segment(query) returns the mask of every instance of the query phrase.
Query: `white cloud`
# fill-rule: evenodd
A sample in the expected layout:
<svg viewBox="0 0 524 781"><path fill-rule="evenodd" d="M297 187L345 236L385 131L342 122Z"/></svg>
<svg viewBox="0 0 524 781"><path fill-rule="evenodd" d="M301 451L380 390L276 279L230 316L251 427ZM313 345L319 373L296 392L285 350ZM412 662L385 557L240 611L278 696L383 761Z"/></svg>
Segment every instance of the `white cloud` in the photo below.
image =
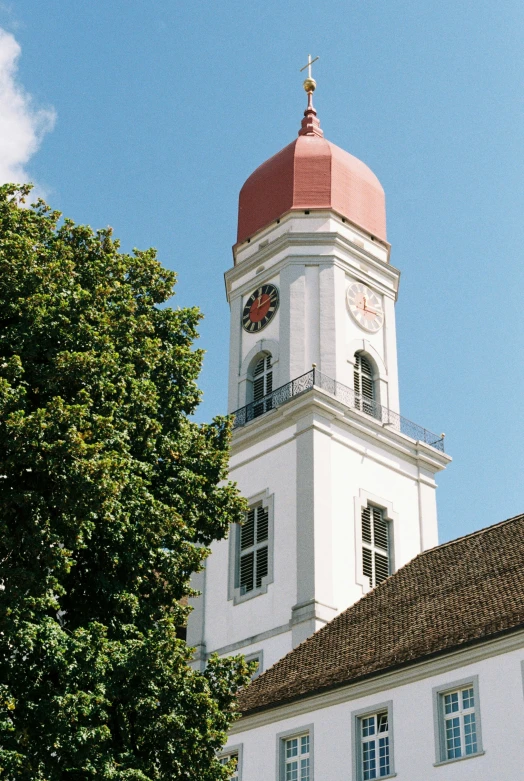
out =
<svg viewBox="0 0 524 781"><path fill-rule="evenodd" d="M34 107L32 98L17 81L17 62L22 49L13 35L0 28L0 183L13 182L22 183L32 180L25 166L38 149L44 135L53 128L56 117L54 109Z"/></svg>

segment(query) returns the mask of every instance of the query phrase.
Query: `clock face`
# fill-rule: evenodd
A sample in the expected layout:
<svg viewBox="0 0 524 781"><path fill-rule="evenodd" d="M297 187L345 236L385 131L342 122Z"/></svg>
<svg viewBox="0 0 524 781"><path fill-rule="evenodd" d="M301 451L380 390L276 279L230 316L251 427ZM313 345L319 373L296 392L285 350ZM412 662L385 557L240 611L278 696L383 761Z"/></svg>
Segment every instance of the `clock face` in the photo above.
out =
<svg viewBox="0 0 524 781"><path fill-rule="evenodd" d="M384 318L384 314L380 297L364 284L360 283L354 283L349 286L346 295L347 306L351 314L360 327L370 332L377 332L383 324Z"/></svg>
<svg viewBox="0 0 524 781"><path fill-rule="evenodd" d="M243 328L250 333L254 333L259 331L267 325L273 318L279 306L279 293L277 288L271 284L263 284L251 294L246 303L243 310L242 320Z"/></svg>

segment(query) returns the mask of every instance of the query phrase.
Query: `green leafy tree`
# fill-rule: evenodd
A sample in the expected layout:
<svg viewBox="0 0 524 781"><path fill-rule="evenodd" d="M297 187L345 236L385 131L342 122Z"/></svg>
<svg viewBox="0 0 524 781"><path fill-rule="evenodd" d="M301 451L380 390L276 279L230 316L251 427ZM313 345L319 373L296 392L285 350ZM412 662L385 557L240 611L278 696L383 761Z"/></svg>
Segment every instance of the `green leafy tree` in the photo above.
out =
<svg viewBox="0 0 524 781"><path fill-rule="evenodd" d="M248 669L242 659L212 660L203 674L188 667L190 653L178 630L188 617L182 598L189 593L189 575L200 568L211 540L225 537L230 523L241 521L245 503L226 479L230 425L226 417L201 426L189 420L201 397L196 384L203 355L193 347L200 311L159 306L171 297L176 275L160 266L153 249L122 254L109 229L96 232L75 224L41 202L25 207L30 187L0 187L0 777L4 779L112 779L214 781L228 776L215 757L235 716L235 693L247 680Z"/></svg>

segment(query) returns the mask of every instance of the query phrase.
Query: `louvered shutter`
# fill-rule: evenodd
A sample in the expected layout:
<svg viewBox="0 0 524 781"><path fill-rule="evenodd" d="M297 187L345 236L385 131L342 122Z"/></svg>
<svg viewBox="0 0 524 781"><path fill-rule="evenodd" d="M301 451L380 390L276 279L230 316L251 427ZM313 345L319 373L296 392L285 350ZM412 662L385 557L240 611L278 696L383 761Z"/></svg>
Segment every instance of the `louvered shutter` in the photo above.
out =
<svg viewBox="0 0 524 781"><path fill-rule="evenodd" d="M260 505L254 508L250 508L246 515L245 521L240 528L238 579L241 595L260 587L264 578L269 574L269 509Z"/></svg>
<svg viewBox="0 0 524 781"><path fill-rule="evenodd" d="M269 516L268 509L261 506L257 508L257 543L258 543L268 540L269 524Z"/></svg>
<svg viewBox="0 0 524 781"><path fill-rule="evenodd" d="M354 379L355 407L363 411L367 414L375 415L375 405L373 404L375 396L374 389L373 372L372 367L368 359L361 353L355 353Z"/></svg>
<svg viewBox="0 0 524 781"><path fill-rule="evenodd" d="M362 537L363 541L372 544L371 521L371 509L368 505L362 509Z"/></svg>
<svg viewBox="0 0 524 781"><path fill-rule="evenodd" d="M261 358L257 363L254 370L254 375L255 377L259 375L264 373L265 365L265 358Z"/></svg>
<svg viewBox="0 0 524 781"><path fill-rule="evenodd" d="M265 395L267 396L272 393L273 389L272 375L271 360L271 356L267 356L266 360L265 391ZM273 401L271 396L265 400L265 411L271 410L273 406L272 401Z"/></svg>
<svg viewBox="0 0 524 781"><path fill-rule="evenodd" d="M240 560L240 587L241 593L246 593L254 589L254 552L252 551L241 555Z"/></svg>
<svg viewBox="0 0 524 781"><path fill-rule="evenodd" d="M268 575L268 550L267 546L263 547L264 548L259 548L256 552L256 587L259 588L262 583L262 579Z"/></svg>
<svg viewBox="0 0 524 781"><path fill-rule="evenodd" d="M389 564L388 557L375 552L375 585L386 579L389 575Z"/></svg>
<svg viewBox="0 0 524 781"><path fill-rule="evenodd" d="M367 548L362 548L363 562L363 574L370 578L370 583L372 583L373 575L372 552Z"/></svg>
<svg viewBox="0 0 524 781"><path fill-rule="evenodd" d="M363 574L369 578L372 588L388 577L390 573L390 526L388 521L385 517L382 509L366 505L362 510L361 518L362 538L362 562Z"/></svg>
<svg viewBox="0 0 524 781"><path fill-rule="evenodd" d="M258 402L263 398L265 390L264 375L265 361L264 357L257 362L253 375L254 378L253 383L253 402ZM264 412L262 404L255 404L254 411L254 416L256 417Z"/></svg>
<svg viewBox="0 0 524 781"><path fill-rule="evenodd" d="M354 402L356 407L360 410L361 386L360 378L361 366L361 358L360 353L356 353L354 357L355 357L354 371Z"/></svg>
<svg viewBox="0 0 524 781"><path fill-rule="evenodd" d="M264 393L264 375L255 379L253 385L254 392L253 390L254 401L257 402L261 400L265 394Z"/></svg>
<svg viewBox="0 0 524 781"><path fill-rule="evenodd" d="M389 576L389 525L385 518L382 510L373 507L373 525L374 543L375 547L385 551L382 553L375 551L375 583L377 584Z"/></svg>
<svg viewBox="0 0 524 781"><path fill-rule="evenodd" d="M251 509L246 513L246 518L241 527L241 541L240 545L242 550L253 546L255 541L255 509Z"/></svg>
<svg viewBox="0 0 524 781"><path fill-rule="evenodd" d="M257 545L268 541L269 527L269 516L268 509L260 506L256 510L256 529ZM262 583L262 579L268 575L268 544L258 548L256 552L256 586L260 587Z"/></svg>
<svg viewBox="0 0 524 781"><path fill-rule="evenodd" d="M240 528L240 551L239 582L241 593L246 593L254 588L254 552L251 550L255 543L255 509L250 509L246 515L245 521Z"/></svg>
<svg viewBox="0 0 524 781"><path fill-rule="evenodd" d="M375 546L387 551L388 549L388 523L384 517L383 511L373 506L373 520L374 542Z"/></svg>
<svg viewBox="0 0 524 781"><path fill-rule="evenodd" d="M272 398L267 396L272 393L273 388L272 377L272 366L271 355L267 355L257 361L253 374L253 401L255 402L253 410L253 416L257 417L272 408Z"/></svg>

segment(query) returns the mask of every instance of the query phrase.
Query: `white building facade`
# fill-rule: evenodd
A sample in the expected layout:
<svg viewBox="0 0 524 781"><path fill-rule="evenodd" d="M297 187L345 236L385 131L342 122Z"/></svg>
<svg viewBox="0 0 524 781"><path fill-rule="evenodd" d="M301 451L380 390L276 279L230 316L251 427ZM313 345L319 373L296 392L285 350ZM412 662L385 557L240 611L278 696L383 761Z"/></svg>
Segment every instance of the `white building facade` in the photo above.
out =
<svg viewBox="0 0 524 781"><path fill-rule="evenodd" d="M243 718L233 728L226 752L239 752L239 778L243 781L287 781L284 758L286 740L308 735L309 759L308 772L296 777L313 781L352 780L395 777L404 781L428 779L491 781L522 778L524 763L524 708L523 685L524 634L520 632L510 637L489 641L472 649L451 653L441 658L423 662L364 681L352 684ZM375 748L375 760L364 767L365 746L379 741L387 737L387 765L380 766L380 747ZM370 735L362 735L365 721L378 715L387 714L387 730ZM464 718L474 714L474 729L469 731L471 753L467 753ZM446 714L446 697L457 694L459 709ZM447 739L451 729L454 733L454 747L448 751ZM470 707L463 709L464 692Z"/></svg>

